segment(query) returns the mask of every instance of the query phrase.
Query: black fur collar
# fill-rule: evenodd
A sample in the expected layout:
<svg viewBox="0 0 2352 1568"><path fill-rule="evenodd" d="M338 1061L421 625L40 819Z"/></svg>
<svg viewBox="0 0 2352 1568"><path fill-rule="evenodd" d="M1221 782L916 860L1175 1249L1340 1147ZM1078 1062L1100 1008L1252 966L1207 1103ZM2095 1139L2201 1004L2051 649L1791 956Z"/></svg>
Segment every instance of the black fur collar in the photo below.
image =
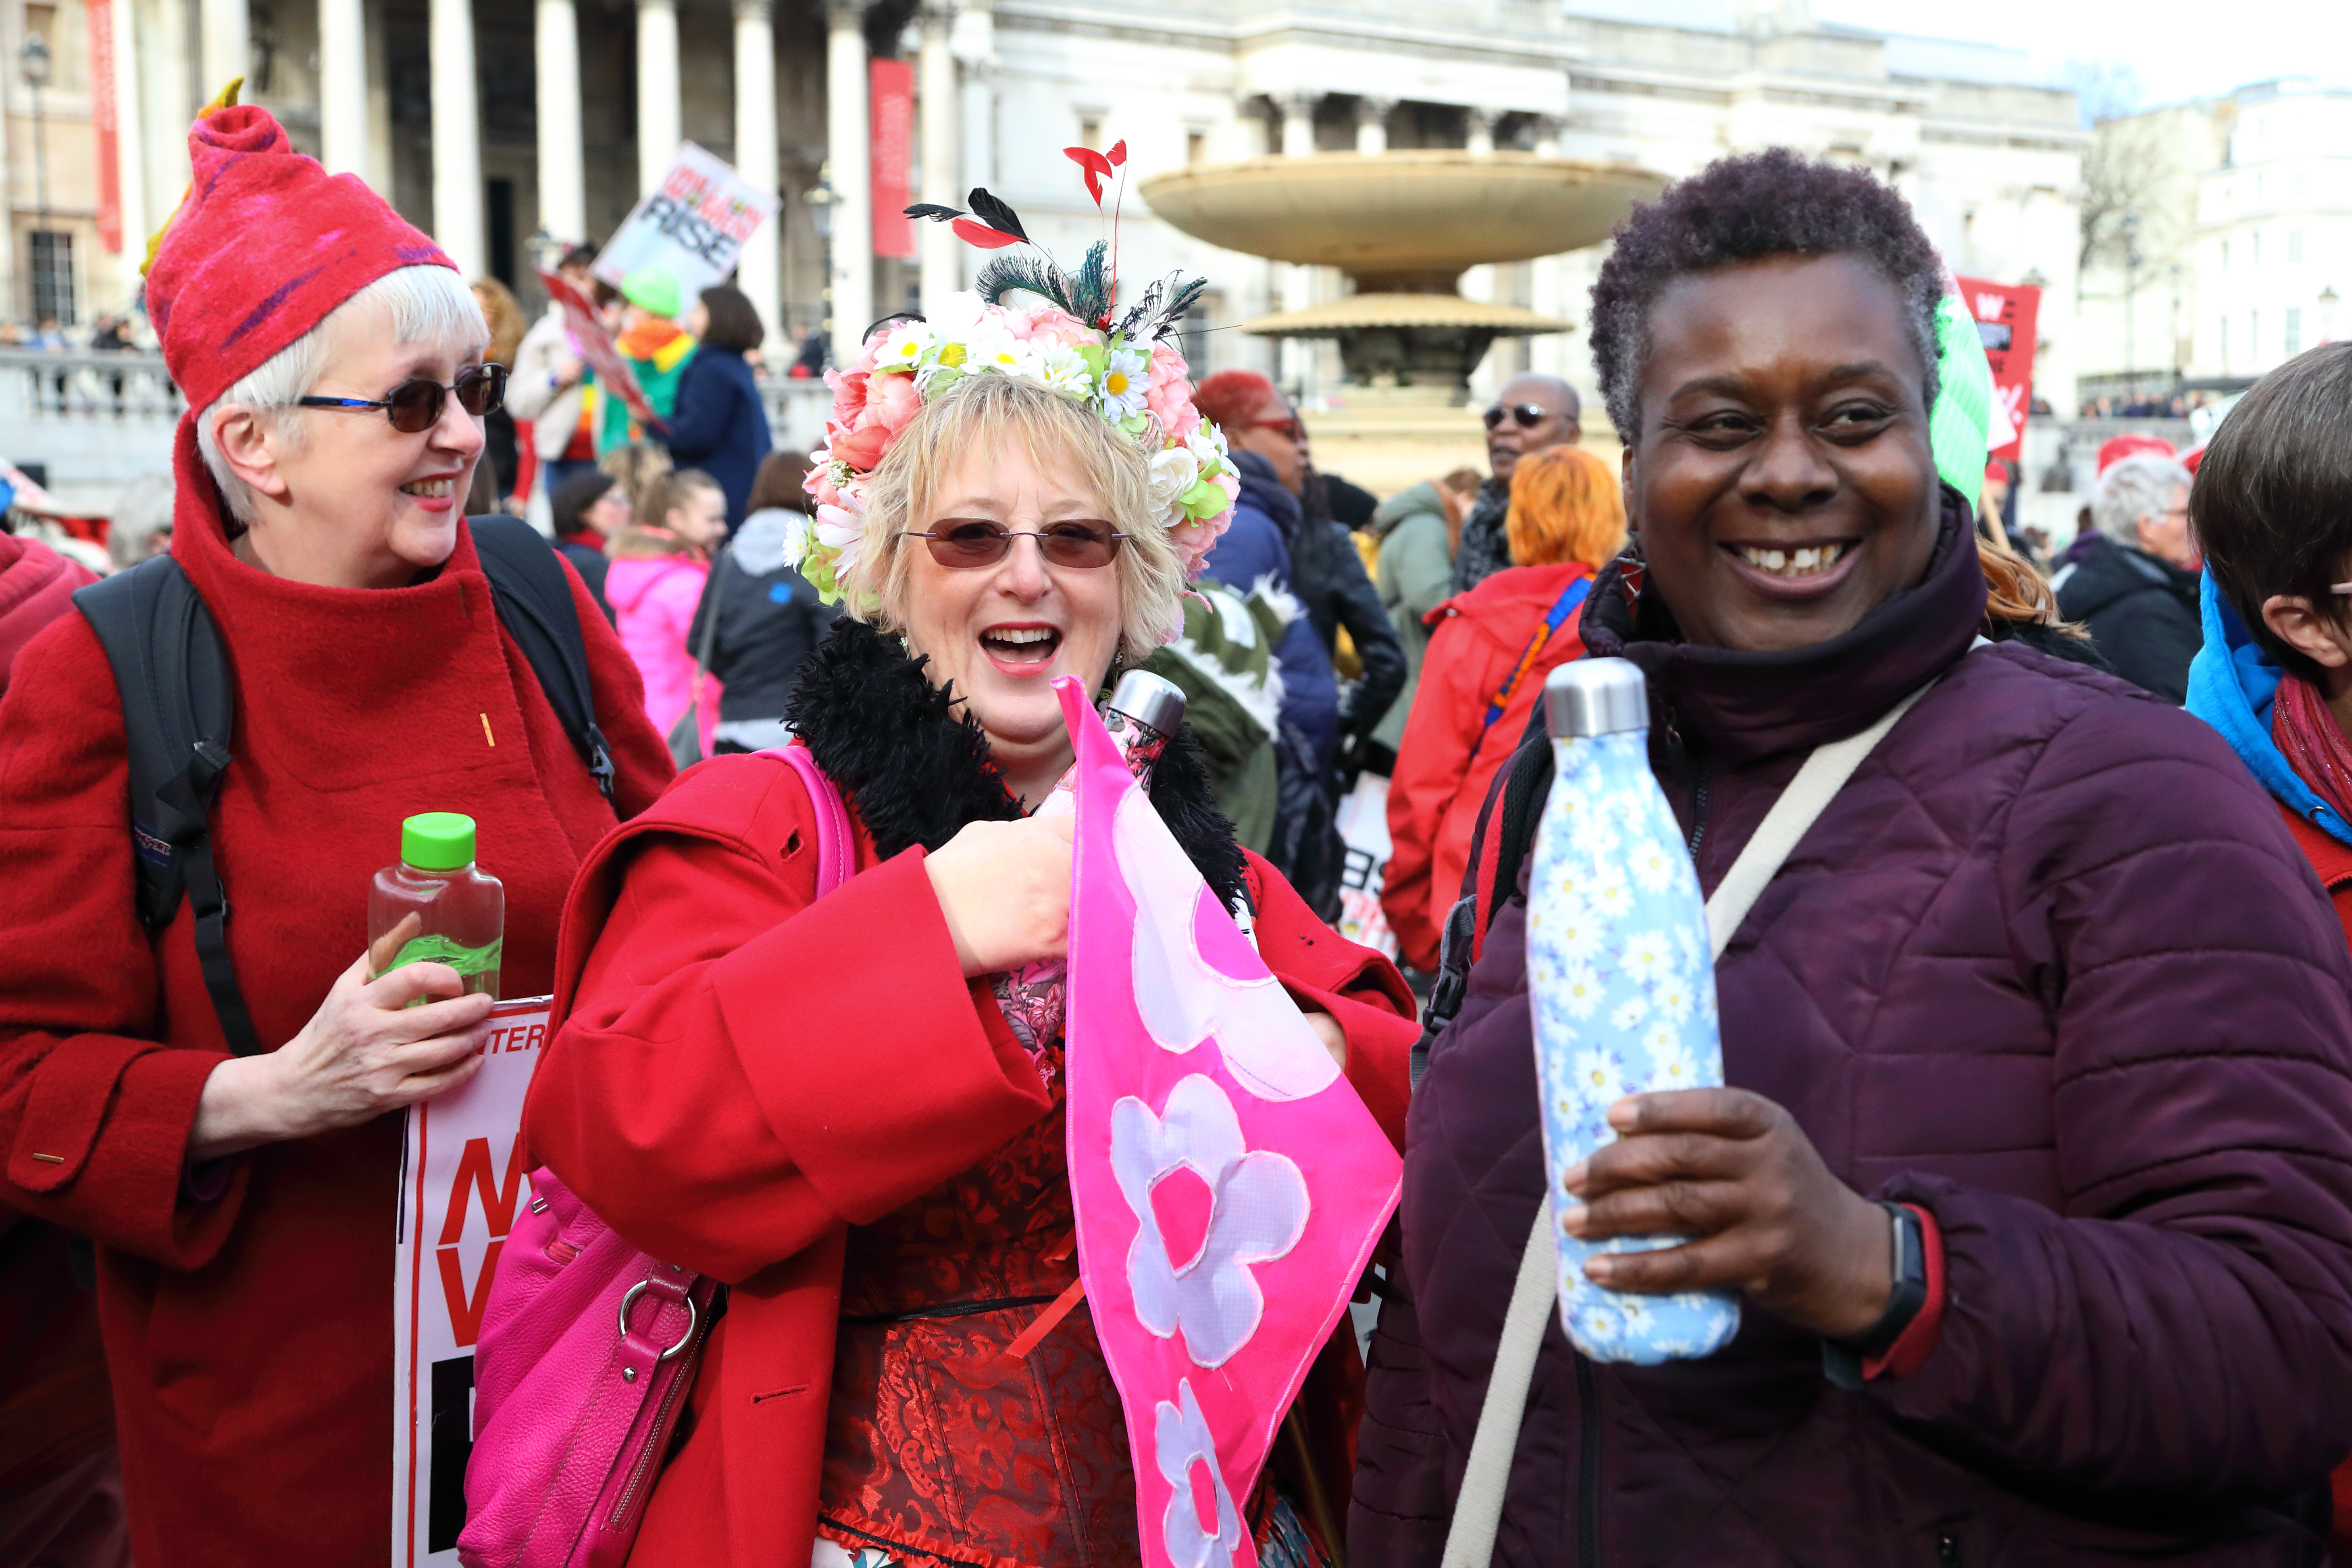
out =
<svg viewBox="0 0 2352 1568"><path fill-rule="evenodd" d="M995 768L985 734L974 719L951 713L951 695L933 687L923 672L925 659L907 657L897 639L845 616L801 667L786 718L852 805L885 858L918 844L936 850L970 820L1013 820L1024 815ZM1244 891L1244 858L1187 725L1155 768L1150 793L1155 807L1205 880L1229 906Z"/></svg>

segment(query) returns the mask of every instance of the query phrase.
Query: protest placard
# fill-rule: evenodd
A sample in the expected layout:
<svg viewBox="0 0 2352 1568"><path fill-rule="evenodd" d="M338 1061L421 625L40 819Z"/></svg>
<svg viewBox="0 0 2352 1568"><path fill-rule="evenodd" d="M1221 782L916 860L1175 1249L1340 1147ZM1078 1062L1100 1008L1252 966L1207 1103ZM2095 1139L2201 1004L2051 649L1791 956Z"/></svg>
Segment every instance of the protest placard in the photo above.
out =
<svg viewBox="0 0 2352 1568"><path fill-rule="evenodd" d="M395 1268L393 1543L393 1568L457 1568L456 1544L467 1516L463 1478L472 1445L473 1349L504 1239L529 1193L519 1133L524 1097L545 1039L551 997L501 1002L494 1010L481 1069L463 1087L409 1110L400 1187Z"/></svg>
<svg viewBox="0 0 2352 1568"><path fill-rule="evenodd" d="M749 184L730 165L691 142L681 143L677 159L656 189L646 194L599 256L593 274L617 288L632 271L656 266L671 273L680 283L683 300L690 303L706 289L725 279L735 268L741 246L761 224L774 216L780 205L775 193Z"/></svg>
<svg viewBox="0 0 2352 1568"><path fill-rule="evenodd" d="M658 423L637 381L604 327L592 300L561 274L542 268L537 274L551 300L564 311L570 341L594 373L596 385L604 395L618 395L640 426Z"/></svg>
<svg viewBox="0 0 2352 1568"><path fill-rule="evenodd" d="M1990 456L2016 461L2021 456L2023 433L2031 407L2032 374L2037 338L2040 288L2026 284L2005 284L1961 276L1956 279L1961 297L1978 325L1991 372L1997 402L2007 416L2012 433L2006 444L1996 440Z"/></svg>

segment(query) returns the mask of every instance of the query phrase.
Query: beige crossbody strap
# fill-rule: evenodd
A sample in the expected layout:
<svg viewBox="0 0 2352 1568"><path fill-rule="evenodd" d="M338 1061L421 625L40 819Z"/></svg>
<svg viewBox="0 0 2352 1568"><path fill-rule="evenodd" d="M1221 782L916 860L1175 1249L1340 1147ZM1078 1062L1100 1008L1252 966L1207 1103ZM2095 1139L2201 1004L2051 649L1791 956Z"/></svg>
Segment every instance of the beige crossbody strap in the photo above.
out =
<svg viewBox="0 0 2352 1568"><path fill-rule="evenodd" d="M1549 1235L1550 1204L1539 1200L1530 1237L1523 1253L1449 1530L1440 1568L1489 1568L1528 1394L1556 1292L1556 1258ZM1880 741L1936 682L1931 681L1900 700L1868 729L1816 749L1771 807L1706 906L1714 956L1719 958L1755 902L1820 815Z"/></svg>

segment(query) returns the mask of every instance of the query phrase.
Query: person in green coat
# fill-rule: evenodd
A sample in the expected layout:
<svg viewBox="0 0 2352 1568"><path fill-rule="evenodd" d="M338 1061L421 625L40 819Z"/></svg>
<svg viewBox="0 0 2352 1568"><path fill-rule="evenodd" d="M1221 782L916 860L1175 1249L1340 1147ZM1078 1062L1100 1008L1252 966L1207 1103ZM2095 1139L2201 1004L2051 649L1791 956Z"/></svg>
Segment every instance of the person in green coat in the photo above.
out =
<svg viewBox="0 0 2352 1568"><path fill-rule="evenodd" d="M1465 469L1460 474L1417 485L1387 499L1375 511L1369 530L1380 542L1375 578L1377 589L1404 649L1408 669L1403 687L1371 736L1391 759L1403 735L1432 631L1423 619L1450 595L1454 545L1467 493L1475 493L1478 476Z"/></svg>
<svg viewBox="0 0 2352 1568"><path fill-rule="evenodd" d="M619 289L626 307L622 329L614 344L629 365L656 416L667 422L674 412L679 380L698 348L697 340L677 325L676 318L685 306L683 289L677 277L662 268L646 267L627 274ZM599 455L642 437L620 397L598 396L596 447Z"/></svg>

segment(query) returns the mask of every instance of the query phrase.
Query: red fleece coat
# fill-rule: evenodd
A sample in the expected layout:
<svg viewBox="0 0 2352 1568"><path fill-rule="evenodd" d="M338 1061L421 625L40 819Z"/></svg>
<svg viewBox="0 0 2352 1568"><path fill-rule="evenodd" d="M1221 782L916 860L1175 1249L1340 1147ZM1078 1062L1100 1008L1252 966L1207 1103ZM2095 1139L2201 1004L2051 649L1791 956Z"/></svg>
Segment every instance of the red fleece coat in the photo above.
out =
<svg viewBox="0 0 2352 1568"><path fill-rule="evenodd" d="M393 1198L404 1122L396 1114L331 1135L262 1146L185 1178L184 1152L204 1080L226 1056L184 914L151 942L135 916L124 731L110 667L86 621L75 614L44 632L19 658L0 721L0 1202L93 1236L100 1242L100 1301L138 1560L142 1568L385 1563L389 1558ZM236 675L234 754L211 825L231 905L227 942L260 1038L272 1048L296 1035L364 944L368 879L397 853L400 819L422 809L461 808L479 822L481 865L506 884L504 986L515 996L550 988L558 915L574 868L615 821L498 618L467 531L433 582L382 592L322 588L275 578L234 558L187 420L178 437L174 552L215 616ZM631 814L655 799L671 771L626 655L575 578L599 720L614 752L620 810Z"/></svg>
<svg viewBox="0 0 2352 1568"><path fill-rule="evenodd" d="M5 693L14 657L48 623L71 610L71 595L78 588L98 580L95 574L37 541L0 532L0 693Z"/></svg>
<svg viewBox="0 0 2352 1568"><path fill-rule="evenodd" d="M655 808L607 840L583 872L564 918L553 1039L533 1081L524 1125L531 1148L602 1217L639 1247L733 1287L688 1405L689 1434L656 1487L632 1562L806 1567L814 1531L846 1226L871 1223L983 1159L1049 1110L1049 1095L982 983L965 981L918 848L880 863L861 826L856 878L815 902L815 819L796 773L770 757L725 757L692 768ZM1349 1078L1392 1139L1401 1142L1413 1025L1412 997L1384 958L1335 936L1263 860L1247 858L1264 956L1295 997L1341 1020L1349 1043Z"/></svg>
<svg viewBox="0 0 2352 1568"><path fill-rule="evenodd" d="M1439 605L1424 618L1434 629L1394 768L1387 806L1392 854L1384 873L1381 904L1406 964L1433 971L1446 915L1459 897L1475 825L1494 775L1516 748L1551 669L1582 655L1573 612L1554 633L1490 731L1483 722L1486 710L1562 592L1572 583L1594 575L1591 566L1572 563L1506 569Z"/></svg>

